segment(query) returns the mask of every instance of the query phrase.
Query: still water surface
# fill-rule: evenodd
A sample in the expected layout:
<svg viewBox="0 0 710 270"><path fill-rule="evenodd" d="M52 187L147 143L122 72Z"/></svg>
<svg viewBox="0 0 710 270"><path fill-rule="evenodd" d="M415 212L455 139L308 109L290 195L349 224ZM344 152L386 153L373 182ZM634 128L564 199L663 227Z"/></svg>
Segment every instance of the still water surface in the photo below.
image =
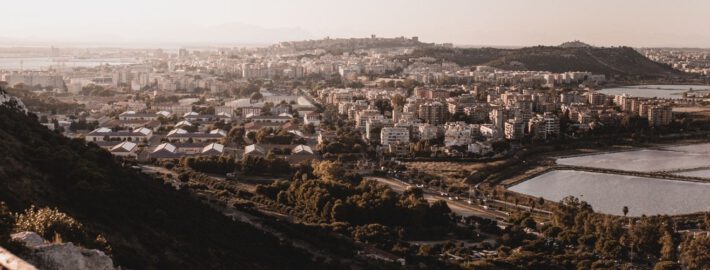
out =
<svg viewBox="0 0 710 270"><path fill-rule="evenodd" d="M683 98L683 93L691 90L695 91L700 90L703 92L710 91L710 86L706 85L639 85L635 86L630 86L611 88L603 89L598 92L609 95L616 95L629 94L630 96L637 97L651 98L655 97L669 99L674 99Z"/></svg>
<svg viewBox="0 0 710 270"><path fill-rule="evenodd" d="M566 170L556 170L544 174L511 187L510 190L554 201L559 201L565 197L572 195L591 204L595 211L607 214L623 215L622 210L624 206L629 206L629 216L664 214L671 215L685 214L706 211L710 211L710 183L700 183L600 173Z"/></svg>

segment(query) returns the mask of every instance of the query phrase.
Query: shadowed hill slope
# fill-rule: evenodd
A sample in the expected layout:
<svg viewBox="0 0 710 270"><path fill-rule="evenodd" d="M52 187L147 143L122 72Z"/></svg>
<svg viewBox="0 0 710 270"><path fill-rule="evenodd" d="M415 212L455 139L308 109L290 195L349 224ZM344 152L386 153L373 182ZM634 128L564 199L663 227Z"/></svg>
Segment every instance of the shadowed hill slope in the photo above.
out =
<svg viewBox="0 0 710 270"><path fill-rule="evenodd" d="M550 46L538 46L515 49L477 48L450 48L430 47L417 49L407 57L431 57L441 60L451 61L463 66L478 65L485 65L510 70L526 70L559 72L576 71L587 71L597 74L603 74L609 76L631 76L654 77L681 76L685 74L667 65L650 60L630 47L609 47L605 48L577 46L554 47Z"/></svg>
<svg viewBox="0 0 710 270"><path fill-rule="evenodd" d="M311 264L310 257L246 224L232 221L182 192L178 192L158 181L123 167L107 152L94 145L87 146L82 140L71 140L53 132L38 124L34 117L0 104L0 201L5 201L11 209L18 211L31 205L56 207L83 223L90 232L104 235L110 245L115 263L130 269L312 269L320 267Z"/></svg>

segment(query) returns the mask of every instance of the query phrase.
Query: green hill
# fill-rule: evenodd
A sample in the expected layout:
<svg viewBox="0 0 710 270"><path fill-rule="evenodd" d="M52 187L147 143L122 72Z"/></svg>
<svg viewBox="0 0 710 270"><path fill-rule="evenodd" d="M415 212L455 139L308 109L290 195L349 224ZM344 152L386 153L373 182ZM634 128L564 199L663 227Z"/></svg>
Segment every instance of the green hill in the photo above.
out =
<svg viewBox="0 0 710 270"><path fill-rule="evenodd" d="M428 47L417 49L406 57L431 57L441 60L451 61L463 66L480 65L486 65L508 70L525 70L558 72L577 71L586 71L609 76L630 76L653 77L681 76L685 74L667 65L653 61L645 57L632 48L628 47L611 47L605 48L586 46L538 46L515 49L477 48L452 48Z"/></svg>
<svg viewBox="0 0 710 270"><path fill-rule="evenodd" d="M0 104L0 197L12 211L21 211L33 205L40 207L55 207L81 222L92 235L102 234L107 239L115 264L131 269L312 269L320 267L312 264L309 256L246 224L233 221L192 198L185 192L178 192L161 182L123 167L107 152L94 145L87 146L82 140L71 140L53 132L38 124L35 117Z"/></svg>

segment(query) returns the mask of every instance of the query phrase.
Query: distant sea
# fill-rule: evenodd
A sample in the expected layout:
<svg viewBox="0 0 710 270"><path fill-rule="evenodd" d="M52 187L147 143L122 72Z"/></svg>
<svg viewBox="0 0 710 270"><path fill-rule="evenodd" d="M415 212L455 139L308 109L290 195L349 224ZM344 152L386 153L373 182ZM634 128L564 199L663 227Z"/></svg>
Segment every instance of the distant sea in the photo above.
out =
<svg viewBox="0 0 710 270"><path fill-rule="evenodd" d="M136 61L130 59L116 58L89 58L85 59L81 58L70 58L62 57L58 58L46 57L13 57L9 58L0 58L0 70L9 70L13 71L20 70L46 70L50 68L75 67L94 67L107 64L110 65L123 65L136 63Z"/></svg>

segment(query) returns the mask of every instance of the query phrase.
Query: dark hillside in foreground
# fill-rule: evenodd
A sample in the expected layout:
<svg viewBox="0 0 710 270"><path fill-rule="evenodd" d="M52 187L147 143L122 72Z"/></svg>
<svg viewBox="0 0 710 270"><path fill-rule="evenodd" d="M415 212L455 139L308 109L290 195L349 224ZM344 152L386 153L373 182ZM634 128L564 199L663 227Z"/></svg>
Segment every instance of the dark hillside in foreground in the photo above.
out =
<svg viewBox="0 0 710 270"><path fill-rule="evenodd" d="M162 183L117 164L109 153L95 146L86 146L83 141L68 139L47 129L30 116L0 104L0 201L6 202L13 211L20 211L32 205L55 207L83 223L91 233L104 235L111 247L114 263L130 269L313 269L318 267L310 263L309 257L246 224L232 221L182 192L176 191Z"/></svg>
<svg viewBox="0 0 710 270"><path fill-rule="evenodd" d="M524 70L560 72L575 71L587 71L597 74L603 74L609 76L630 76L653 77L681 76L685 74L667 65L650 60L630 47L609 47L605 48L577 46L558 47L550 46L538 46L515 49L475 48L451 48L429 47L417 49L406 57L429 57L454 62L462 66L479 65L486 65L508 70Z"/></svg>

